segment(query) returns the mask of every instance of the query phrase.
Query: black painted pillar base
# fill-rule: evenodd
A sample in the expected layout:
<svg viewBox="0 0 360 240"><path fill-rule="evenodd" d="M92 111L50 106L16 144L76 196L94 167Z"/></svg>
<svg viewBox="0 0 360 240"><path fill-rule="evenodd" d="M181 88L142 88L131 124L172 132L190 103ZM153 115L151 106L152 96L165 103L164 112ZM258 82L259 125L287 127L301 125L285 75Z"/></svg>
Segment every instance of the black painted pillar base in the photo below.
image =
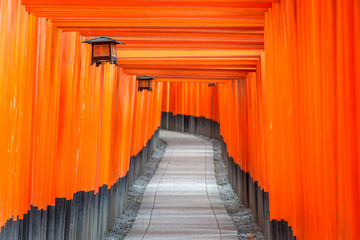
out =
<svg viewBox="0 0 360 240"><path fill-rule="evenodd" d="M200 135L211 138L219 140L220 138L220 127L219 123L207 118L203 117L197 117L186 115L174 115L169 112L162 112L161 119L161 129L169 130L174 131L188 133L196 135Z"/></svg>
<svg viewBox="0 0 360 240"><path fill-rule="evenodd" d="M1 227L0 240L96 240L103 239L108 231L113 225L116 218L122 215L126 203L128 190L129 186L142 174L146 163L156 148L159 136L159 129L157 129L152 138L148 141L146 146L135 156L131 157L129 170L126 176L120 179L113 185L109 189L107 185L102 185L96 195L93 191L87 192L81 191L73 194L73 199L69 200L62 198L55 199L55 206L48 206L46 210L38 210L37 207L31 206L30 210L24 216L22 220L17 219L16 221L8 220L5 225Z"/></svg>

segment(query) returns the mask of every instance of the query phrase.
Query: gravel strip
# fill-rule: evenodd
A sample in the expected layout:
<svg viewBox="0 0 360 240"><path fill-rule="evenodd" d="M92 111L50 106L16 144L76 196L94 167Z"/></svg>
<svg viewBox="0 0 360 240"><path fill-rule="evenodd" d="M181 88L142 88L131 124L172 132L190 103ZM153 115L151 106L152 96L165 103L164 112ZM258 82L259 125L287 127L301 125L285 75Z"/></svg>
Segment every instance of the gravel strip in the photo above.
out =
<svg viewBox="0 0 360 240"><path fill-rule="evenodd" d="M134 183L132 187L129 188L127 201L124 214L120 217L116 219L113 227L107 234L104 240L123 240L131 229L133 225L140 207L144 192L148 184L156 171L161 160L164 154L166 147L166 143L160 139L156 149L151 158L146 165L144 170L144 174L137 179Z"/></svg>
<svg viewBox="0 0 360 240"><path fill-rule="evenodd" d="M228 180L227 171L221 156L221 146L219 141L201 136L200 137L213 143L214 155L215 174L218 186L219 194L229 215L232 220L234 225L238 232L238 239L250 239L257 240L264 239L264 237L259 226L255 222L251 210L245 207L233 190ZM141 203L145 189L156 171L166 149L166 143L160 139L157 148L152 157L146 165L144 172L144 174L135 181L133 186L129 188L127 201L124 214L119 218L117 218L113 227L108 233L104 240L124 240L133 225Z"/></svg>
<svg viewBox="0 0 360 240"><path fill-rule="evenodd" d="M238 197L234 192L228 180L227 171L226 167L221 156L221 146L219 141L201 136L201 138L205 139L213 143L214 155L215 174L218 186L220 198L223 202L228 214L232 220L235 227L238 232L238 239L248 239L257 240L264 239L263 233L259 227L254 220L252 213L250 209L245 207Z"/></svg>

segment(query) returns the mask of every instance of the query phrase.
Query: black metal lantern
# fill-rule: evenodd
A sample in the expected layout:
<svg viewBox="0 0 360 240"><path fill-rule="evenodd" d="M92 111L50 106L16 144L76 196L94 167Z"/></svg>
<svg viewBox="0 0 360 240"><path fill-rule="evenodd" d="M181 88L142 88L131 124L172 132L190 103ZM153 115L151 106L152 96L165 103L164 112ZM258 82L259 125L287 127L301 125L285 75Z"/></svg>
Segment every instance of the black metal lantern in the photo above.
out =
<svg viewBox="0 0 360 240"><path fill-rule="evenodd" d="M138 81L138 91L147 90L151 92L152 90L151 80L155 80L155 79L149 76L145 76L143 75L144 76L140 76L136 78Z"/></svg>
<svg viewBox="0 0 360 240"><path fill-rule="evenodd" d="M208 87L216 87L216 83L210 83L209 82Z"/></svg>
<svg viewBox="0 0 360 240"><path fill-rule="evenodd" d="M92 45L92 52L91 65L95 63L97 67L98 66L103 62L109 62L112 64L116 64L118 67L117 58L116 44L121 44L126 45L125 43L103 36L101 37L92 39L82 42Z"/></svg>

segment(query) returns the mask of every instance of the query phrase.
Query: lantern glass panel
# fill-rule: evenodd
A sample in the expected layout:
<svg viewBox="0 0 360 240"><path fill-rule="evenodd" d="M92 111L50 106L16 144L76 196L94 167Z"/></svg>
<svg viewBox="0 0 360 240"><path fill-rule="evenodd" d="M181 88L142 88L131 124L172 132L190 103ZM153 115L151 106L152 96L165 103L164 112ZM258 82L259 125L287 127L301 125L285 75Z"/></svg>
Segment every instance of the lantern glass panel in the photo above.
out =
<svg viewBox="0 0 360 240"><path fill-rule="evenodd" d="M109 47L109 45L107 44L102 44L100 45L94 45L93 48L93 57L103 57L110 56Z"/></svg>
<svg viewBox="0 0 360 240"><path fill-rule="evenodd" d="M145 88L149 87L150 83L150 81L148 80L139 80L138 85L139 83L139 87L144 88Z"/></svg>
<svg viewBox="0 0 360 240"><path fill-rule="evenodd" d="M117 53L116 46L115 44L111 44L112 54L111 53L112 57L116 57L115 58L117 57Z"/></svg>

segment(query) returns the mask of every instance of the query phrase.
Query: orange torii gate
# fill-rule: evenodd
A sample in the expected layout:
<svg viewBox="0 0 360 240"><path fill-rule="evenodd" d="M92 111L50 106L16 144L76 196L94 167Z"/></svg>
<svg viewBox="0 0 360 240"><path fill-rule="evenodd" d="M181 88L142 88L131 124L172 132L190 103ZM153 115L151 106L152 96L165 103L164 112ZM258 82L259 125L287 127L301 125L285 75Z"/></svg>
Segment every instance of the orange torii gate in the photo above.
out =
<svg viewBox="0 0 360 240"><path fill-rule="evenodd" d="M162 127L207 135L221 139L231 181L239 196L252 210L268 239L290 239L293 235L300 239L355 239L359 234L360 193L359 132L359 110L360 48L360 3L356 0L229 0L225 1L205 0L126 1L122 0L2 0L0 4L0 130L0 239L99 239L122 211L122 206L115 203L126 200L126 188L141 171L141 163L146 160L155 142L162 117ZM118 67L107 63L98 68L90 65L90 49L80 42L103 34L124 42L128 45L118 47ZM145 74L155 77L154 91L137 93L135 76ZM207 83L217 83L216 87L209 87Z"/></svg>

